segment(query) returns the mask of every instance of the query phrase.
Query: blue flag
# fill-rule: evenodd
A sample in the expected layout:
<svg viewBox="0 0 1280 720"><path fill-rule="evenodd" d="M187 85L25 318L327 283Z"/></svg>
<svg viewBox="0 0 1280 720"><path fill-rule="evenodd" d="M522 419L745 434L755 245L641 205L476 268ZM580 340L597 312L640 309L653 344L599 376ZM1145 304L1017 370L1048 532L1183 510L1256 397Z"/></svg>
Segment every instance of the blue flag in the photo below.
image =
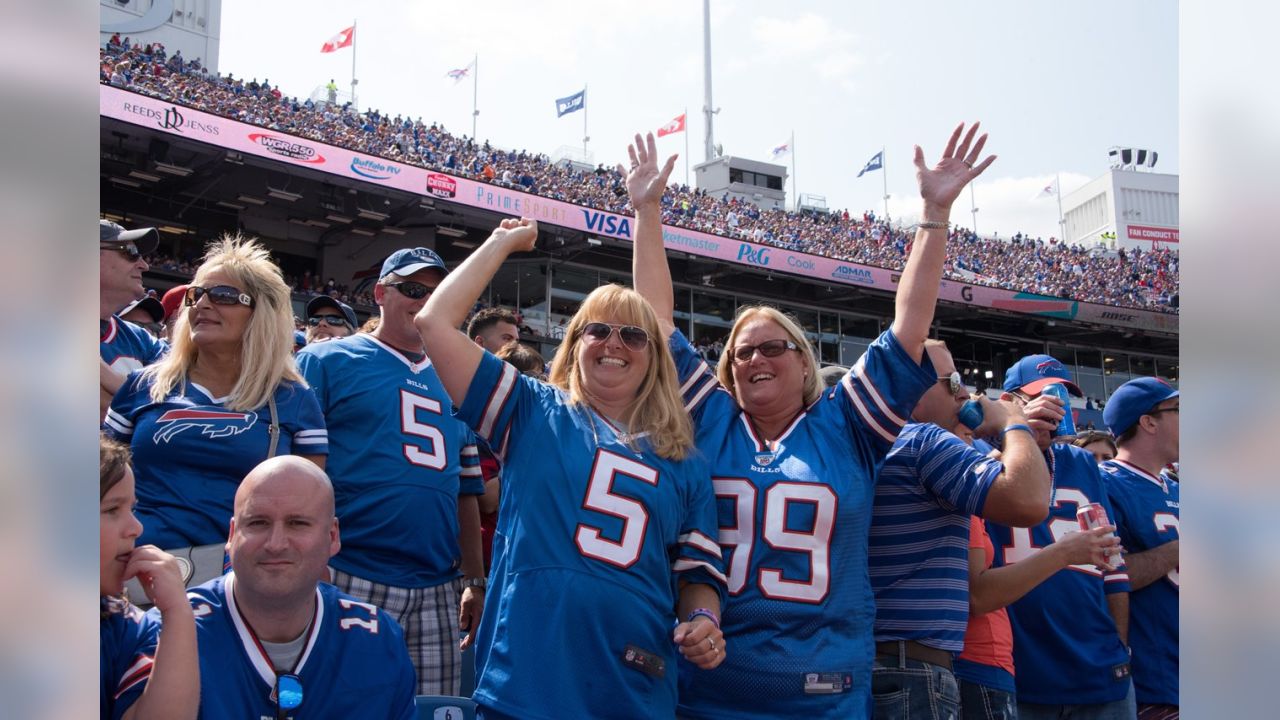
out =
<svg viewBox="0 0 1280 720"><path fill-rule="evenodd" d="M585 87L584 90L570 96L556 100L557 116L559 117L576 111L581 110L585 107Z"/></svg>
<svg viewBox="0 0 1280 720"><path fill-rule="evenodd" d="M872 157L866 164L862 170L858 173L857 178L868 172L881 169L883 164L883 150Z"/></svg>

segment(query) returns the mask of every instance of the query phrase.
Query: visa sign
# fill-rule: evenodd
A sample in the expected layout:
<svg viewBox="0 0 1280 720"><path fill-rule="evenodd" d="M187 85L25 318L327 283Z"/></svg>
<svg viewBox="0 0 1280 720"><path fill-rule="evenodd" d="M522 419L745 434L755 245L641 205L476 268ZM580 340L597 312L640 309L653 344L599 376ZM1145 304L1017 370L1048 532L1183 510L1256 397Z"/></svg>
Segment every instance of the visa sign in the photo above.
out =
<svg viewBox="0 0 1280 720"><path fill-rule="evenodd" d="M592 211L582 210L588 230L607 235L631 240L630 224L627 218Z"/></svg>
<svg viewBox="0 0 1280 720"><path fill-rule="evenodd" d="M742 243L740 246L737 257L737 261L760 266L768 266L770 259L768 255L769 251L768 247L760 247L754 250L750 244Z"/></svg>

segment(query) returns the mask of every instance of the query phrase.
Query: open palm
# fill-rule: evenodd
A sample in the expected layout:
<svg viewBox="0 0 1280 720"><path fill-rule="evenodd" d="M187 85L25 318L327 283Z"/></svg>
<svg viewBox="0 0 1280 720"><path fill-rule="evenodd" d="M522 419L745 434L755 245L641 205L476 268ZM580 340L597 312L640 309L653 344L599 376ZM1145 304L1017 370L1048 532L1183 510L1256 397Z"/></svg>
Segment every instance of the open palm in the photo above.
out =
<svg viewBox="0 0 1280 720"><path fill-rule="evenodd" d="M959 142L961 134L964 130L964 123L960 123L954 130L938 163L932 169L926 165L923 151L919 145L915 146L914 161L920 193L927 206L948 210L966 185L981 174L997 158L993 154L977 162L988 136L984 132L974 144L974 137L980 125L976 122L964 135L963 142Z"/></svg>
<svg viewBox="0 0 1280 720"><path fill-rule="evenodd" d="M632 206L637 209L648 204L656 204L660 202L678 155L670 156L660 170L657 163L656 142L652 133L647 134L647 143L637 132L634 144L628 145L628 152L631 162L631 168L629 172L619 164L618 172L625 175L627 189L631 199Z"/></svg>

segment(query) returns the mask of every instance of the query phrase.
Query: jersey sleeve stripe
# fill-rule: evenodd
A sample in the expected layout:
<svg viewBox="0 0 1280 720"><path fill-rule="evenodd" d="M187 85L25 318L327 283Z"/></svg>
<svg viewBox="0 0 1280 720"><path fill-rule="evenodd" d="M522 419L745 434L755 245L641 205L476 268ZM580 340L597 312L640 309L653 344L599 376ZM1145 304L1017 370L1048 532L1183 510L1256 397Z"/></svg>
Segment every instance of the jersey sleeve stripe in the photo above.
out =
<svg viewBox="0 0 1280 720"><path fill-rule="evenodd" d="M691 375L680 388L681 395L687 394L692 387L701 379L712 375L705 361L700 361Z"/></svg>
<svg viewBox="0 0 1280 720"><path fill-rule="evenodd" d="M516 379L516 372L515 367L504 363L498 382L495 387L486 406L479 425L478 434L486 440L491 441L495 424L500 416L503 407L512 394Z"/></svg>
<svg viewBox="0 0 1280 720"><path fill-rule="evenodd" d="M694 531L690 532L677 538L678 543L686 544L699 549L718 558L722 557L721 549L715 541L700 532Z"/></svg>
<svg viewBox="0 0 1280 720"><path fill-rule="evenodd" d="M723 573L712 565L704 561L685 558L679 558L671 565L674 572L684 572L696 570L706 571L709 575L722 584L727 584L727 579Z"/></svg>
<svg viewBox="0 0 1280 720"><path fill-rule="evenodd" d="M154 658L148 654L138 658L123 675L117 687L114 698L118 699L131 688L148 679L154 664Z"/></svg>
<svg viewBox="0 0 1280 720"><path fill-rule="evenodd" d="M483 477L482 469L478 466L463 466L460 472L460 477Z"/></svg>
<svg viewBox="0 0 1280 720"><path fill-rule="evenodd" d="M854 387L853 383L857 381L853 372L845 375L841 384L853 403L856 410L863 420L865 424L887 442L892 444L896 439L896 434L890 431L870 412Z"/></svg>
<svg viewBox="0 0 1280 720"><path fill-rule="evenodd" d="M865 354L859 358L850 375L856 375L861 384L880 410L896 427L895 435L906 425L906 421L890 408L871 378L866 375Z"/></svg>
<svg viewBox="0 0 1280 720"><path fill-rule="evenodd" d="M1112 573L1108 573L1104 574L1104 581L1107 583L1117 583L1122 582L1127 583L1130 581L1127 572L1116 572Z"/></svg>
<svg viewBox="0 0 1280 720"><path fill-rule="evenodd" d="M686 402L685 407L686 411L691 412L705 399L705 397L718 387L718 381L713 377L707 377L705 382Z"/></svg>
<svg viewBox="0 0 1280 720"><path fill-rule="evenodd" d="M106 417L104 423L121 436L127 436L132 435L134 427L132 422L118 413L113 409L109 409Z"/></svg>
<svg viewBox="0 0 1280 720"><path fill-rule="evenodd" d="M465 445L459 454L464 458L471 457L479 458L479 452L477 446L473 444Z"/></svg>

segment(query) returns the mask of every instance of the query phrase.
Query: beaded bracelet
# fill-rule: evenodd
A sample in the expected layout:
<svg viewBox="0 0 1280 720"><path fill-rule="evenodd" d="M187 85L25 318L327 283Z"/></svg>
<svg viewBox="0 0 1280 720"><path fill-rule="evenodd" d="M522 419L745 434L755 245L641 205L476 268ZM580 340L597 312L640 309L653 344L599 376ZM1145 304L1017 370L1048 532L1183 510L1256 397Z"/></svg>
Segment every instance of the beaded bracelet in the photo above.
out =
<svg viewBox="0 0 1280 720"><path fill-rule="evenodd" d="M941 229L945 230L950 228L950 222L938 221L927 221L923 222L917 223L916 227L923 229Z"/></svg>
<svg viewBox="0 0 1280 720"><path fill-rule="evenodd" d="M706 608L695 608L689 615L686 620L686 622L691 622L698 616L707 617L718 629L720 626L720 621L717 615L712 611Z"/></svg>

